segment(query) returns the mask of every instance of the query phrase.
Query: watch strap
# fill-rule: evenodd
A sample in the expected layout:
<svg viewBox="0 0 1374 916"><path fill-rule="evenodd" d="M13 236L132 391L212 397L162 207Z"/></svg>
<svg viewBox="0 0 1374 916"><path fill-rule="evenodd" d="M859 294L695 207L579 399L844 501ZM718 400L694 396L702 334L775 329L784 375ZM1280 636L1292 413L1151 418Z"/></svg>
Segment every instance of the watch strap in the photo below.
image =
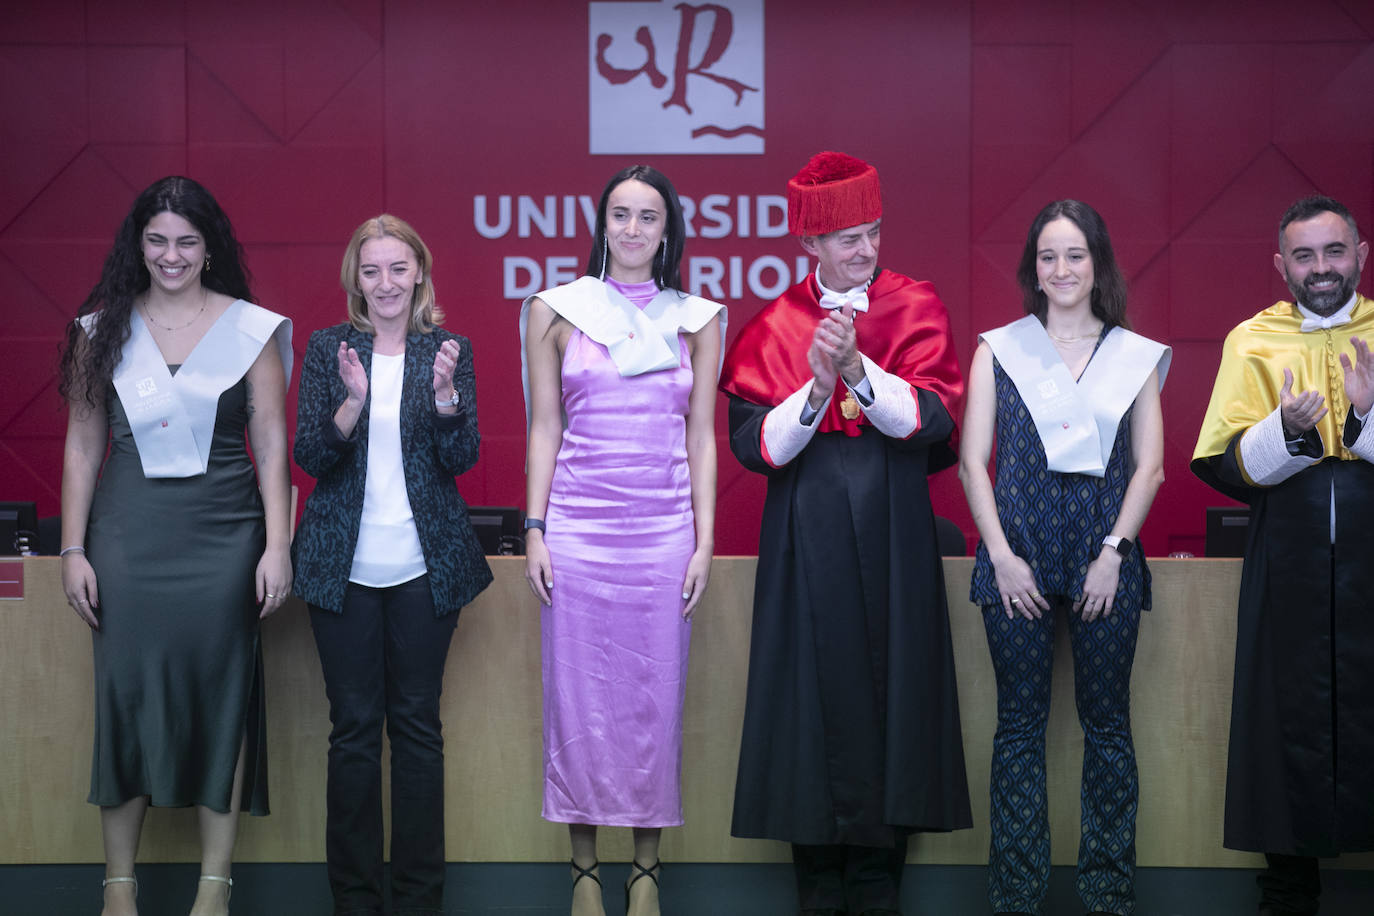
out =
<svg viewBox="0 0 1374 916"><path fill-rule="evenodd" d="M1103 537L1102 545L1113 548L1117 553L1123 557L1129 556L1134 546L1133 542L1128 538L1110 535Z"/></svg>

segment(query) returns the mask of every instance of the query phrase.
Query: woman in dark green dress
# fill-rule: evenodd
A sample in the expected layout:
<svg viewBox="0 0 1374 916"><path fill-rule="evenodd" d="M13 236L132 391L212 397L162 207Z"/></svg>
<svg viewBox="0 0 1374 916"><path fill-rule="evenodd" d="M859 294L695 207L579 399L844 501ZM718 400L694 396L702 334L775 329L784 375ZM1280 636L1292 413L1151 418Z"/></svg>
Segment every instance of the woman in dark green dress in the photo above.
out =
<svg viewBox="0 0 1374 916"><path fill-rule="evenodd" d="M284 401L291 362L290 321L251 304L241 248L223 211L203 187L186 178L168 177L141 193L118 232L100 278L69 330L62 363L62 393L70 405L62 488L62 577L67 600L92 630L95 672L95 736L89 801L100 806L106 858L104 916L137 913L133 864L147 806L198 807L203 872L191 916L228 913L230 864L241 804L254 814L267 814L261 655L257 622L281 606L291 589L289 491Z"/></svg>

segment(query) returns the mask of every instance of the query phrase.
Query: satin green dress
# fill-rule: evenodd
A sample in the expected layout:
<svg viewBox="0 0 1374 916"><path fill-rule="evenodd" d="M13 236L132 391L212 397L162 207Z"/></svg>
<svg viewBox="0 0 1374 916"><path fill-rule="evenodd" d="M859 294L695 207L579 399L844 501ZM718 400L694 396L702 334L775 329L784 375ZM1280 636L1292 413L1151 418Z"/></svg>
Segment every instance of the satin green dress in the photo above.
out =
<svg viewBox="0 0 1374 916"><path fill-rule="evenodd" d="M229 810L239 748L247 747L241 809L256 815L268 814L262 662L254 574L265 545L264 512L253 465L246 448L246 385L242 379L220 395L206 474L187 478L146 478L123 406L112 388L107 403L112 442L94 497L87 530L87 556L97 575L100 629L93 632L95 687L95 735L89 803L114 806L146 794L154 806L181 807L199 804L223 813Z"/></svg>

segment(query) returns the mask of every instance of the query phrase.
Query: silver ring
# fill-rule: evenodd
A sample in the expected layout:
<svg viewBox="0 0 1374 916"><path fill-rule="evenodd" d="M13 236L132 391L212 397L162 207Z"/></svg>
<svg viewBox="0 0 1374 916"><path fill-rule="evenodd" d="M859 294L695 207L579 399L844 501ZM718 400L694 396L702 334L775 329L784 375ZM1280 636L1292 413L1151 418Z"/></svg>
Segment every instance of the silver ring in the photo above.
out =
<svg viewBox="0 0 1374 916"><path fill-rule="evenodd" d="M266 596L269 599L276 599L278 596L275 594L271 593L267 593Z"/></svg>
<svg viewBox="0 0 1374 916"><path fill-rule="evenodd" d="M1020 598L1013 597L1009 600L1012 604L1017 605L1021 604Z"/></svg>

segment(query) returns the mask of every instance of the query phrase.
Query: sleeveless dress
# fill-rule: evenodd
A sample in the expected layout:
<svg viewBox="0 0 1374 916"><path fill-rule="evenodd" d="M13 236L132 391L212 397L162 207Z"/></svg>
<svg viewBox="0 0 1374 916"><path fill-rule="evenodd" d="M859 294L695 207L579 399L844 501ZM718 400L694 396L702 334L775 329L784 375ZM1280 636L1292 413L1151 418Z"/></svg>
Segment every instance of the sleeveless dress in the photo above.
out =
<svg viewBox="0 0 1374 916"><path fill-rule="evenodd" d="M242 379L220 395L206 474L182 478L146 478L124 408L112 388L106 401L112 443L94 495L87 531L87 556L97 576L100 629L93 632L95 676L95 735L89 803L110 807L146 794L155 806L203 805L219 812L228 812L240 744L247 741L241 808L256 816L268 814L262 668L254 574L265 545L264 513L254 467L245 447L246 385Z"/></svg>
<svg viewBox="0 0 1374 916"><path fill-rule="evenodd" d="M545 540L553 568L552 606L542 608L542 645L545 785L543 817L554 822L639 827L677 826L683 822L680 788L682 713L691 627L683 618L682 584L695 543L685 432L693 376L686 344L679 335L679 367L622 378L605 348L573 329L562 363L563 406L567 421L551 487Z"/></svg>

